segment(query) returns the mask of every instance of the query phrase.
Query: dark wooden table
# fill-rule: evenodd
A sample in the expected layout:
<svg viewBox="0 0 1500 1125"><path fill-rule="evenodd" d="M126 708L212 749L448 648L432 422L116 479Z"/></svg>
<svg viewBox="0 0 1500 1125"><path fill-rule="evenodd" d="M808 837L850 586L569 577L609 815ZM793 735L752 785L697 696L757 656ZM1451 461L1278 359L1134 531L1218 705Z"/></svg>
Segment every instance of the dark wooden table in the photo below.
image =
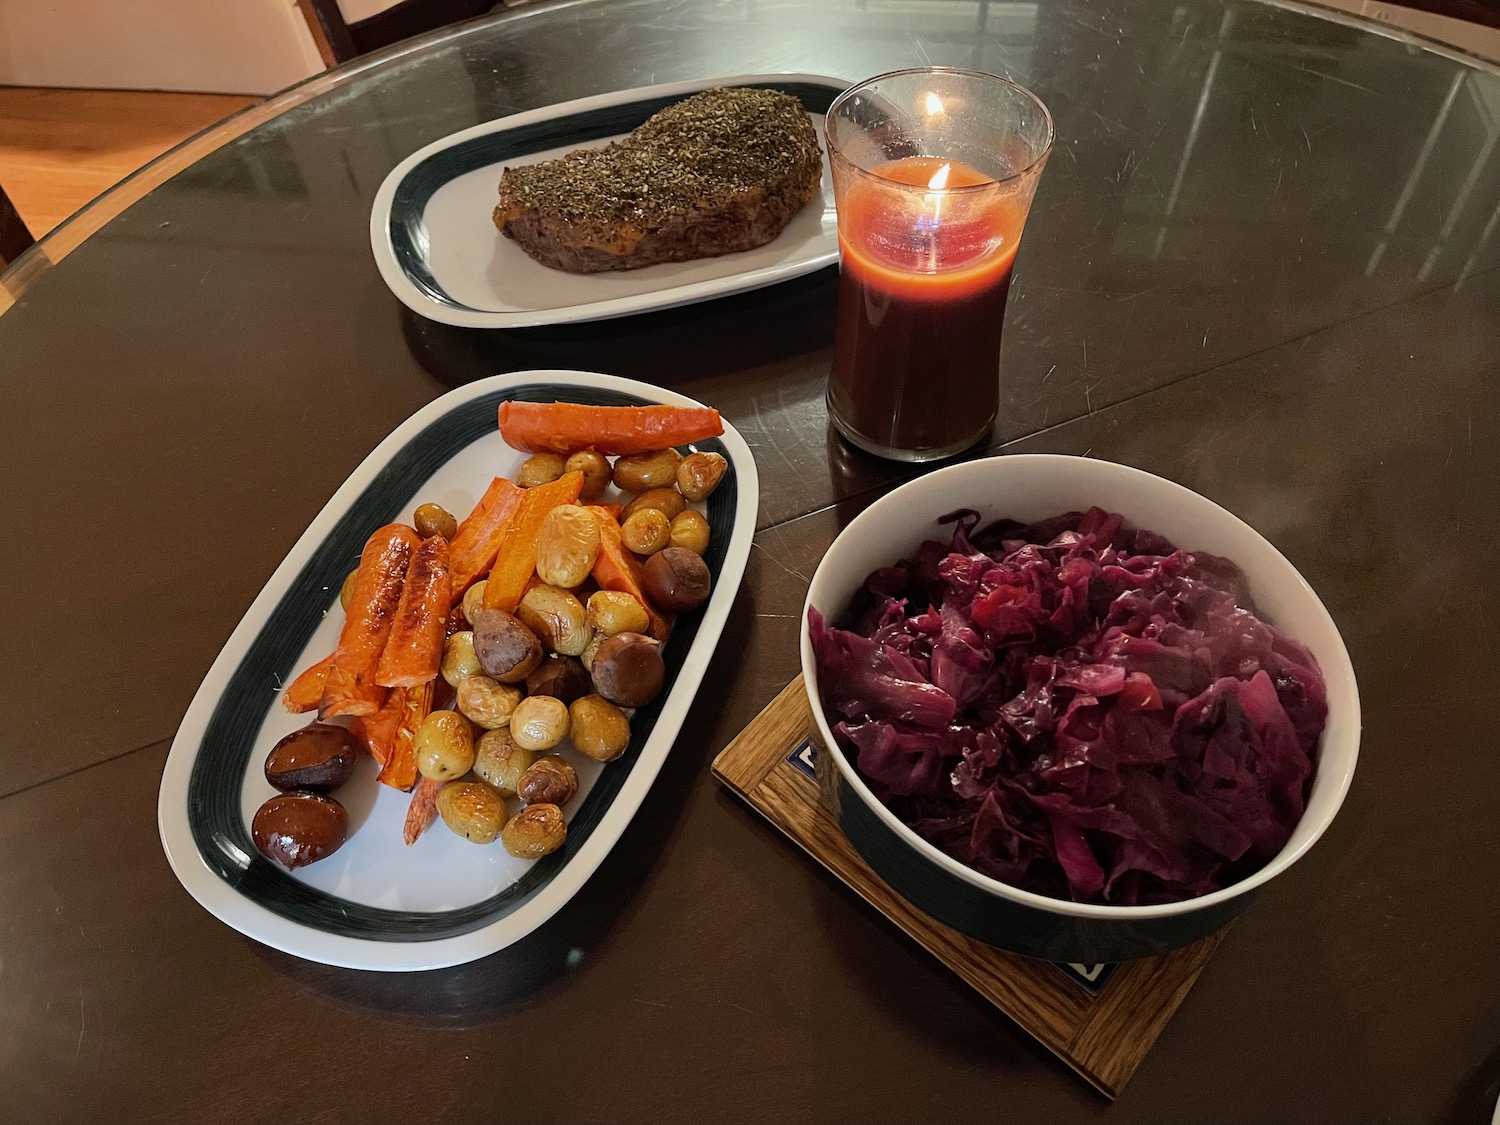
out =
<svg viewBox="0 0 1500 1125"><path fill-rule="evenodd" d="M10 703L0 742L0 1119L7 1121L772 1121L1469 1122L1487 1120L1500 1082L1500 830L1500 500L1500 80L1494 71L1339 18L1235 0L1042 0L1037 4L782 0L619 0L540 6L399 48L291 91L179 151L55 237L0 281L0 512L11 537L0 584L0 667ZM1124 1096L1111 1107L711 780L706 763L797 670L797 617L809 573L844 520L909 471L851 452L829 434L823 402L836 285L832 272L714 304L598 325L505 333L454 330L408 315L379 281L367 243L369 203L385 172L420 145L478 121L579 96L688 77L787 69L859 77L926 61L1005 72L1037 90L1055 113L1060 138L1031 217L1010 303L994 449L1092 454L1180 480L1249 519L1300 567L1340 624L1360 675L1366 729L1355 787L1330 834L1240 921ZM485 374L536 366L594 368L658 382L719 406L754 446L763 481L761 529L729 631L667 766L614 853L568 907L526 941L470 966L410 977L336 971L265 949L209 917L174 881L156 840L155 795L169 740L201 676L266 577L342 479L397 422L446 389Z"/></svg>

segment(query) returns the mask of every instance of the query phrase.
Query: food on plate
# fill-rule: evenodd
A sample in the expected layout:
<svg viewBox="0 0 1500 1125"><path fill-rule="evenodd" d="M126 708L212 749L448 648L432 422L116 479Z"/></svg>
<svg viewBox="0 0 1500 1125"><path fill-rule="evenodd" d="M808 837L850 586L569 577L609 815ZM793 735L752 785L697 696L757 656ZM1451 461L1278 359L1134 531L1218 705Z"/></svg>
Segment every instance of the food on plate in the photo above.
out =
<svg viewBox="0 0 1500 1125"><path fill-rule="evenodd" d="M621 526L622 539L626 547L636 554L643 556L650 555L670 544L671 524L669 517L662 511L654 508L642 508L624 520Z"/></svg>
<svg viewBox="0 0 1500 1125"><path fill-rule="evenodd" d="M348 835L348 814L339 802L326 795L303 790L274 795L259 807L252 820L252 839L260 853L289 870L326 858L341 847Z"/></svg>
<svg viewBox="0 0 1500 1125"><path fill-rule="evenodd" d="M421 542L412 528L394 523L376 531L365 544L349 608L332 661L327 673L319 706L319 718L373 714L385 700L386 690L376 682L376 669L397 611L411 554Z"/></svg>
<svg viewBox="0 0 1500 1125"><path fill-rule="evenodd" d="M597 520L586 508L573 504L560 504L547 513L541 523L536 542L536 573L543 583L556 587L571 589L581 585L590 575L599 552L600 536Z"/></svg>
<svg viewBox="0 0 1500 1125"><path fill-rule="evenodd" d="M530 488L553 482L563 476L566 470L566 460L561 454L553 452L542 452L529 457L522 463L517 476L517 484L523 488Z"/></svg>
<svg viewBox="0 0 1500 1125"><path fill-rule="evenodd" d="M564 471L570 472L577 471L582 473L584 479L580 495L582 499L595 500L602 494L612 481L612 468L608 459L604 454L592 449L585 449L571 454L564 463Z"/></svg>
<svg viewBox="0 0 1500 1125"><path fill-rule="evenodd" d="M347 613L358 576L358 567L349 572L341 586L340 593L340 606Z"/></svg>
<svg viewBox="0 0 1500 1125"><path fill-rule="evenodd" d="M519 505L501 539L495 563L487 579L483 607L514 612L535 573L537 544L543 523L552 510L560 505L573 505L579 497L583 480L582 472L567 472L557 479L525 490Z"/></svg>
<svg viewBox="0 0 1500 1125"><path fill-rule="evenodd" d="M490 731L508 725L514 710L524 696L523 690L513 685L499 683L487 675L477 674L465 678L455 690L455 705L459 712L480 728Z"/></svg>
<svg viewBox="0 0 1500 1125"><path fill-rule="evenodd" d="M656 487L641 493L625 505L617 517L622 525L642 509L656 509L666 515L669 520L675 517L685 509L686 503L681 493L674 487Z"/></svg>
<svg viewBox="0 0 1500 1125"><path fill-rule="evenodd" d="M547 585L536 585L527 590L517 610L517 616L542 642L546 647L559 654L576 656L585 649L592 638L592 629L587 620L587 612L582 602L570 591Z"/></svg>
<svg viewBox="0 0 1500 1125"><path fill-rule="evenodd" d="M652 489L664 488L674 483L681 456L675 449L666 448L645 452L621 456L615 462L613 473L613 482L620 490L631 493L642 493Z"/></svg>
<svg viewBox="0 0 1500 1125"><path fill-rule="evenodd" d="M554 697L567 704L590 691L592 687L590 676L577 657L552 654L527 677L525 682L526 694L530 696L547 696Z"/></svg>
<svg viewBox="0 0 1500 1125"><path fill-rule="evenodd" d="M506 797L515 795L521 777L536 759L536 753L517 743L509 728L487 731L477 745L473 773Z"/></svg>
<svg viewBox="0 0 1500 1125"><path fill-rule="evenodd" d="M511 855L536 858L558 849L567 837L563 807L577 796L580 780L572 762L612 762L629 749L632 709L654 701L666 681L662 650L676 613L697 605L708 588L707 567L673 537L706 549L709 524L682 494L683 483L701 499L725 474L710 458L672 448L723 432L717 412L701 408L581 406L567 403L512 403L498 415L517 447L532 454L513 481L495 476L462 521L433 501L415 507L411 524L392 524L374 531L339 594L345 616L336 650L305 669L286 687L282 703L293 713L319 712L320 720L277 742L265 762L265 779L295 802L268 801L255 818L256 845L276 862L295 867L331 853L349 832L342 805L316 800L349 781L362 750L376 759L379 783L410 793L401 833L411 846L438 820L477 845L500 840ZM511 799L527 806L509 818Z"/></svg>
<svg viewBox="0 0 1500 1125"><path fill-rule="evenodd" d="M602 762L612 761L622 755L628 746L630 738L629 718L622 709L597 694L589 694L574 700L569 707L570 719L570 738L575 749L587 757Z"/></svg>
<svg viewBox="0 0 1500 1125"><path fill-rule="evenodd" d="M481 781L450 781L443 784L436 794L436 810L446 826L456 834L476 844L485 845L492 843L499 837L507 818L504 797L493 788Z"/></svg>
<svg viewBox="0 0 1500 1125"><path fill-rule="evenodd" d="M684 499L691 502L700 502L707 499L718 486L727 471L727 460L720 454L708 452L695 452L684 458L678 466L676 476L678 490Z"/></svg>
<svg viewBox="0 0 1500 1125"><path fill-rule="evenodd" d="M550 161L503 169L493 220L498 229L544 266L576 272L628 269L665 262L691 260L755 248L771 241L820 190L823 161L816 134L799 100L782 92L744 88L718 88L701 92L661 110L622 139L602 148L582 149Z"/></svg>
<svg viewBox="0 0 1500 1125"><path fill-rule="evenodd" d="M976 512L954 512L951 543L924 542L912 558L872 573L838 624L808 610L819 686L833 734L876 796L919 836L984 874L1034 893L1083 902L1130 905L1172 902L1211 893L1255 873L1283 848L1302 814L1328 706L1323 676L1307 647L1256 616L1243 575L1231 560L1180 549L1152 531L1124 529L1120 516L1096 508L1030 524L1001 519L982 528Z"/></svg>
<svg viewBox="0 0 1500 1125"><path fill-rule="evenodd" d="M472 768L475 758L475 749L472 725L464 716L452 710L438 710L430 713L416 732L415 746L418 769L422 776L437 781L445 781L460 777Z"/></svg>
<svg viewBox="0 0 1500 1125"><path fill-rule="evenodd" d="M523 490L504 478L495 477L474 509L458 527L456 534L451 538L449 563L451 592L454 597L463 597L481 575L487 575L493 566L504 535L524 496Z"/></svg>
<svg viewBox="0 0 1500 1125"><path fill-rule="evenodd" d="M413 513L413 525L418 535L424 539L437 536L450 541L457 535L458 525L455 517L443 507L435 503L428 502L418 506Z"/></svg>
<svg viewBox="0 0 1500 1125"><path fill-rule="evenodd" d="M448 539L435 535L422 541L412 554L401 594L377 667L375 682L384 687L413 687L430 681L438 672L444 648L445 628L451 605L451 589L448 565L449 545Z"/></svg>
<svg viewBox="0 0 1500 1125"><path fill-rule="evenodd" d="M649 619L642 603L633 595L613 590L600 590L590 595L586 607L588 620L595 630L607 637L623 632L645 632L649 627Z"/></svg>
<svg viewBox="0 0 1500 1125"><path fill-rule="evenodd" d="M669 531L669 541L671 546L688 550L701 557L706 553L711 537L711 527L699 511L688 509L672 519Z"/></svg>
<svg viewBox="0 0 1500 1125"><path fill-rule="evenodd" d="M562 700L551 696L532 696L523 700L512 715L510 726L512 736L519 745L533 751L549 750L559 745L568 736L569 722L568 706Z"/></svg>
<svg viewBox="0 0 1500 1125"><path fill-rule="evenodd" d="M596 692L610 702L625 708L641 707L653 700L661 689L665 674L660 642L651 637L636 633L624 632L608 638L599 646L592 659L590 670Z"/></svg>
<svg viewBox="0 0 1500 1125"><path fill-rule="evenodd" d="M707 601L711 591L711 576L706 564L700 555L686 548L669 546L657 552L647 559L643 569L643 589L652 603L671 613L683 613L697 608Z"/></svg>
<svg viewBox="0 0 1500 1125"><path fill-rule="evenodd" d="M316 722L280 739L267 756L264 768L266 781L280 791L300 789L329 794L350 779L362 746L346 727Z"/></svg>
<svg viewBox="0 0 1500 1125"><path fill-rule="evenodd" d="M506 822L501 834L502 845L511 856L523 859L538 859L557 850L565 842L567 833L566 821L559 806L551 804L533 804L527 806Z"/></svg>
<svg viewBox="0 0 1500 1125"><path fill-rule="evenodd" d="M512 614L498 609L480 609L473 614L472 642L481 670L501 683L516 683L524 681L543 661L544 653L541 641L534 631Z"/></svg>
<svg viewBox="0 0 1500 1125"><path fill-rule="evenodd" d="M445 639L439 667L442 678L454 689L468 676L486 671L477 652L475 631L471 630L461 630L450 635Z"/></svg>
<svg viewBox="0 0 1500 1125"><path fill-rule="evenodd" d="M516 795L527 805L542 803L551 804L561 807L574 797L578 788L578 778L575 770L565 759L556 755L545 755L535 759L532 764L521 776L516 787Z"/></svg>
<svg viewBox="0 0 1500 1125"><path fill-rule="evenodd" d="M498 405L498 426L506 443L522 452L567 454L581 450L593 450L609 456L631 455L694 443L722 435L724 429L718 411L708 407L687 407L663 405L625 406L600 406L566 402L543 403L508 400Z"/></svg>

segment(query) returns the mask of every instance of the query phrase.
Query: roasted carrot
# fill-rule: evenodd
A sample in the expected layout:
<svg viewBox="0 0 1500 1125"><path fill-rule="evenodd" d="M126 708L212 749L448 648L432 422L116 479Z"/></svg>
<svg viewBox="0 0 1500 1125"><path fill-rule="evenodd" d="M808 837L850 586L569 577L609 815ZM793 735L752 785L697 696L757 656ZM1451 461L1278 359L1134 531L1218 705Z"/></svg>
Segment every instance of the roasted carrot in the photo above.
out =
<svg viewBox="0 0 1500 1125"><path fill-rule="evenodd" d="M283 703L286 709L293 713L302 713L314 710L319 706L324 690L328 673L333 664L334 656L330 654L321 661L305 670L288 686L283 697Z"/></svg>
<svg viewBox="0 0 1500 1125"><path fill-rule="evenodd" d="M427 682L437 675L444 643L446 619L451 607L448 561L449 545L446 539L435 535L423 541L413 553L395 615L376 670L375 683L385 687L410 687Z"/></svg>
<svg viewBox="0 0 1500 1125"><path fill-rule="evenodd" d="M375 682L375 673L399 602L411 554L420 541L415 531L406 525L392 524L378 529L365 544L340 639L329 670L319 710L320 718L374 714L385 700L385 690Z"/></svg>
<svg viewBox="0 0 1500 1125"><path fill-rule="evenodd" d="M382 706L373 714L354 718L350 725L350 730L365 747L383 770L390 761L406 708L406 692L403 688L389 691Z"/></svg>
<svg viewBox="0 0 1500 1125"><path fill-rule="evenodd" d="M435 820L437 815L436 796L443 783L424 777L417 784L413 792L404 827L404 839L407 846L414 845L417 840Z"/></svg>
<svg viewBox="0 0 1500 1125"><path fill-rule="evenodd" d="M600 529L600 549L592 573L601 588L629 594L641 602L648 616L650 635L664 642L670 632L671 622L654 608L645 594L640 581L641 569L640 564L624 545L619 524L607 510L600 506L591 506L589 510L595 515Z"/></svg>
<svg viewBox="0 0 1500 1125"><path fill-rule="evenodd" d="M618 523L624 507L625 506L618 502L605 502L593 505L607 512Z"/></svg>
<svg viewBox="0 0 1500 1125"><path fill-rule="evenodd" d="M544 517L556 506L577 502L583 483L583 473L575 471L565 474L557 480L527 489L517 510L501 542L484 591L484 608L514 612L535 569L537 540Z"/></svg>
<svg viewBox="0 0 1500 1125"><path fill-rule="evenodd" d="M430 712L434 693L433 680L424 684L409 688L392 690L403 694L403 709L389 759L381 770L378 779L381 783L403 790L410 790L418 779L418 773L414 740L417 729Z"/></svg>
<svg viewBox="0 0 1500 1125"><path fill-rule="evenodd" d="M511 447L529 453L555 452L563 455L590 448L610 456L648 452L698 441L723 434L723 424L717 411L709 407L641 406L596 406L564 402L544 403L508 401L499 405L498 420L501 435Z"/></svg>
<svg viewBox="0 0 1500 1125"><path fill-rule="evenodd" d="M459 526L450 544L449 563L452 597L456 602L471 584L492 567L503 535L525 493L505 478L496 477L473 510Z"/></svg>

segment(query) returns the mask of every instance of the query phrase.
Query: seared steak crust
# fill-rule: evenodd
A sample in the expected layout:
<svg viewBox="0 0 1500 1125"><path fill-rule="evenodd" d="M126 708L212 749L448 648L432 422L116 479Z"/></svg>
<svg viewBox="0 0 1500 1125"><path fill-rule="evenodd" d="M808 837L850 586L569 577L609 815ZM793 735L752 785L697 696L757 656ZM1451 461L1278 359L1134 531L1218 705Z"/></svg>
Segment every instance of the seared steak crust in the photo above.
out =
<svg viewBox="0 0 1500 1125"><path fill-rule="evenodd" d="M593 272L709 257L754 248L773 240L801 208L819 194L822 163L814 128L797 99L775 91L723 87L698 94L660 111L628 136L601 149L576 151L554 161L503 170L494 217L497 227L540 263L572 272Z"/></svg>

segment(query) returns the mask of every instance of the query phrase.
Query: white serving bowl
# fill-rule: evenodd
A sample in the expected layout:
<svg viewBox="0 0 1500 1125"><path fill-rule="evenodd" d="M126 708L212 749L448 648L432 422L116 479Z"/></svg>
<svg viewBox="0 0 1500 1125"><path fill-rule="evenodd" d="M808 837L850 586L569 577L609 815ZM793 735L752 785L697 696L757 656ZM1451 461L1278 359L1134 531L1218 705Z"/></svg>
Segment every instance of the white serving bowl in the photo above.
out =
<svg viewBox="0 0 1500 1125"><path fill-rule="evenodd" d="M1164 952L1210 934L1246 907L1255 891L1293 865L1327 829L1350 787L1361 733L1358 691L1350 659L1332 618L1306 581L1268 541L1230 512L1185 487L1133 468L1099 460L1053 455L1015 455L976 460L938 470L899 487L867 508L838 535L812 577L802 622L801 663L817 730L827 751L818 756L823 788L847 836L874 870L908 901L939 921L988 944L1025 955L1066 962L1115 962ZM951 539L952 525L938 525L938 517L961 508L977 509L984 523L1004 517L1030 522L1095 505L1123 515L1127 526L1151 529L1181 547L1229 557L1243 569L1259 614L1310 648L1326 679L1329 711L1304 815L1283 850L1259 872L1218 892L1174 903L1139 906L1081 904L1027 892L986 876L937 849L903 824L874 796L834 739L823 708L806 611L816 607L830 623L838 621L869 573L911 555L924 539Z"/></svg>

